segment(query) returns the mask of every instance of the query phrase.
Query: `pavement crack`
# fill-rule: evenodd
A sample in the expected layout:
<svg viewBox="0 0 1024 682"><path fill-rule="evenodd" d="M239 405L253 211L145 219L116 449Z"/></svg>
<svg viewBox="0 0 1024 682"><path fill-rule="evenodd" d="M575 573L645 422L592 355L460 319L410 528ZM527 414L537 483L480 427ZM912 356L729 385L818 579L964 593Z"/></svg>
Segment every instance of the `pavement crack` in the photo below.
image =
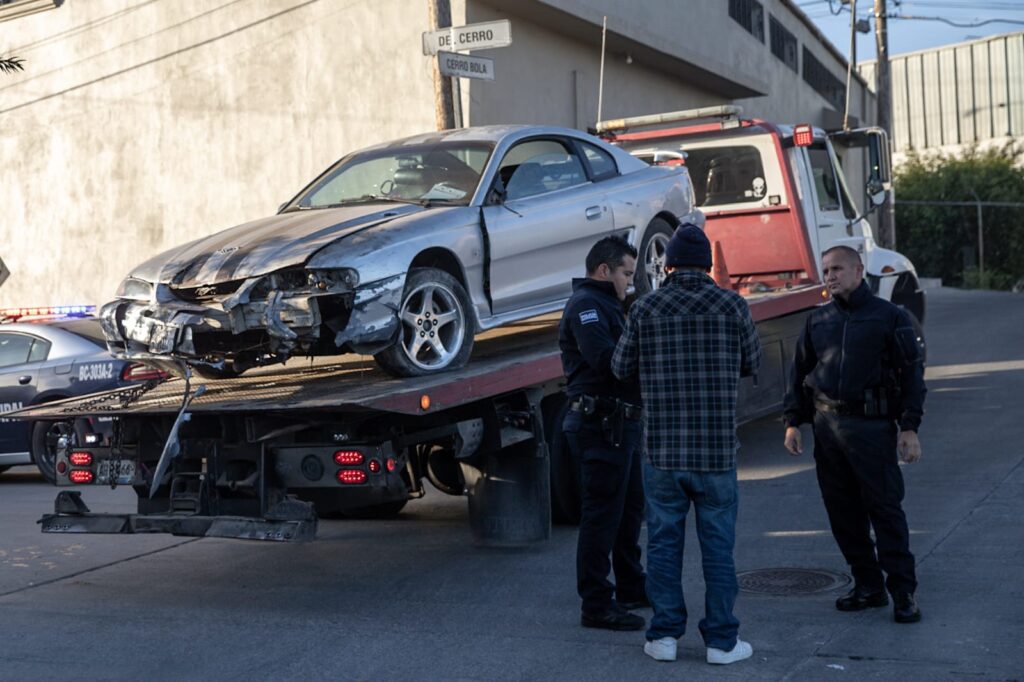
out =
<svg viewBox="0 0 1024 682"><path fill-rule="evenodd" d="M970 511L960 518L931 548L927 553L917 560L916 565L920 566L955 532L956 532L963 523L977 512L979 508L987 502L989 498L1013 476L1017 470L1024 466L1024 458L1021 458L984 496L984 497L973 506Z"/></svg>
<svg viewBox="0 0 1024 682"><path fill-rule="evenodd" d="M59 577L35 583L4 592L0 592L0 598L24 592L74 578L86 574L156 554L201 540L203 538L192 538L168 546L134 555L110 562L85 569Z"/></svg>

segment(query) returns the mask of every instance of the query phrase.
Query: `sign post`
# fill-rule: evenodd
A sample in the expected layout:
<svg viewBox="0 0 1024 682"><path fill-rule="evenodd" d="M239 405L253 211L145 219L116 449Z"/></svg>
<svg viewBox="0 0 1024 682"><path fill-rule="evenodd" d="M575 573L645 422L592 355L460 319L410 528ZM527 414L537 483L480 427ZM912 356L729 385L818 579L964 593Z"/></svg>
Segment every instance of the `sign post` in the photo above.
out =
<svg viewBox="0 0 1024 682"><path fill-rule="evenodd" d="M471 56L457 53L475 50L501 48L510 45L512 41L510 20L501 20L447 28L422 33L422 42L423 54L427 56L436 55L439 72L443 76L451 78L453 97L453 115L455 128L463 126L459 78L469 78L487 80L495 80L494 60L487 58Z"/></svg>

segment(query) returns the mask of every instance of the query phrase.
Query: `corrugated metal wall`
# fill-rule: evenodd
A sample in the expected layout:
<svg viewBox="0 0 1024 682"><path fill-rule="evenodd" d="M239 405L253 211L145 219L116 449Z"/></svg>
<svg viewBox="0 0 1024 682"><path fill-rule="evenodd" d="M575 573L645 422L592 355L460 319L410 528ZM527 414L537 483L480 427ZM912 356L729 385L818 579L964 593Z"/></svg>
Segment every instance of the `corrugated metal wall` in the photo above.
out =
<svg viewBox="0 0 1024 682"><path fill-rule="evenodd" d="M893 145L896 152L968 144L1002 137L1024 137L1024 31L977 41L892 57L890 61L893 93ZM861 75L873 86L875 76L875 61L858 65Z"/></svg>

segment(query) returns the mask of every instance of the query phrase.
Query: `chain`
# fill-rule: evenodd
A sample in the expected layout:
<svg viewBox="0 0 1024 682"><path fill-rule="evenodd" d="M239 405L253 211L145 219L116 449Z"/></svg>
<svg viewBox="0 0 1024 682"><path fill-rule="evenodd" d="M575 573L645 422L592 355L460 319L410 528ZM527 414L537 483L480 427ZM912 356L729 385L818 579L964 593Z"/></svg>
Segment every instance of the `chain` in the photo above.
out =
<svg viewBox="0 0 1024 682"><path fill-rule="evenodd" d="M150 380L143 384L124 389L120 389L115 392L103 394L68 405L61 410L64 413L101 412L114 411L126 408L138 400L145 394L162 383L162 380Z"/></svg>

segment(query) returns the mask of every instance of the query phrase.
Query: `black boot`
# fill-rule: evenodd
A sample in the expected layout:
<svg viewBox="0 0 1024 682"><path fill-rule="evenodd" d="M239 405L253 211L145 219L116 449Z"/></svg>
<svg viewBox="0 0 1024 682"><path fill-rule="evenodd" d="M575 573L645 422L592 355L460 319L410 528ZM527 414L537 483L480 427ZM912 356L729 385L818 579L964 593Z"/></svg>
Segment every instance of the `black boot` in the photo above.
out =
<svg viewBox="0 0 1024 682"><path fill-rule="evenodd" d="M888 603L888 598L884 589L873 590L860 586L856 586L844 596L836 599L836 608L841 611L860 611L868 608L885 607Z"/></svg>
<svg viewBox="0 0 1024 682"><path fill-rule="evenodd" d="M601 613L581 613L581 625L590 628L599 628L620 631L638 630L644 628L646 623L644 618L630 613L620 607L616 606L609 610Z"/></svg>
<svg viewBox="0 0 1024 682"><path fill-rule="evenodd" d="M921 612L916 603L914 594L910 593L897 593L893 595L894 605L894 620L899 623L913 623L921 620Z"/></svg>

